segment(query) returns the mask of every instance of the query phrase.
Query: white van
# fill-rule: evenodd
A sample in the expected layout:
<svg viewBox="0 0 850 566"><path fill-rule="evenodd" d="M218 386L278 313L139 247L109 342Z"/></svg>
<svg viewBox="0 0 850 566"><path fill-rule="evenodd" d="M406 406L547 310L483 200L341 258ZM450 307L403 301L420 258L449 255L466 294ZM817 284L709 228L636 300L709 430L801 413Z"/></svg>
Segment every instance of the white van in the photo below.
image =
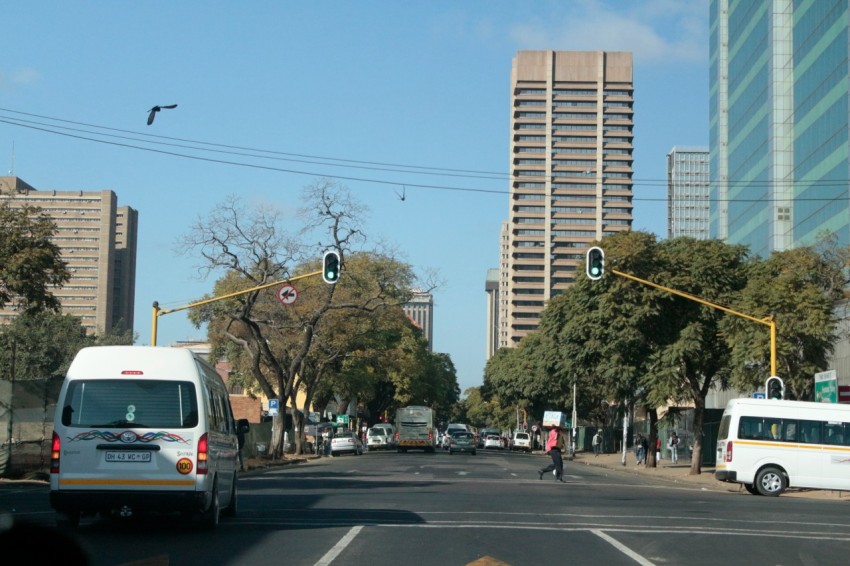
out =
<svg viewBox="0 0 850 566"><path fill-rule="evenodd" d="M231 517L237 511L238 430L244 434L249 429L247 420L234 421L227 391L221 378L211 366L189 350L163 347L119 346L99 346L81 349L70 365L61 389L54 422L50 477L50 504L57 512L58 524L75 528L82 517L97 514L128 517L136 514L181 512L187 519L199 514L204 526L217 527L220 513Z"/></svg>
<svg viewBox="0 0 850 566"><path fill-rule="evenodd" d="M718 433L715 478L721 481L741 483L752 495L779 496L789 487L815 489L850 490L850 475L847 470L850 459L850 406L842 404L742 398L730 400L724 410Z"/></svg>
<svg viewBox="0 0 850 566"><path fill-rule="evenodd" d="M389 423L377 423L372 426L372 428L383 429L386 431L387 437L391 445L387 448L394 448L396 444L396 430L393 424Z"/></svg>

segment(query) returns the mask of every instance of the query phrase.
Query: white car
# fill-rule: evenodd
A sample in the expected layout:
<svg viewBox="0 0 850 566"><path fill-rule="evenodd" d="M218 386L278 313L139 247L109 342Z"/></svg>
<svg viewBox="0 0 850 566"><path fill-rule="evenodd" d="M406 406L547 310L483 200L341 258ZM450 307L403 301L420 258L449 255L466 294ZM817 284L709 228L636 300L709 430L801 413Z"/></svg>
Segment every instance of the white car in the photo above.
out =
<svg viewBox="0 0 850 566"><path fill-rule="evenodd" d="M395 448L395 442L388 429L379 427L372 427L367 430L367 446L369 450L385 450Z"/></svg>
<svg viewBox="0 0 850 566"><path fill-rule="evenodd" d="M484 446L485 449L502 449L503 447L502 437L495 435L489 435L485 437Z"/></svg>
<svg viewBox="0 0 850 566"><path fill-rule="evenodd" d="M527 452L532 452L531 441L531 435L526 432L516 432L511 440L510 449L513 450L519 450Z"/></svg>
<svg viewBox="0 0 850 566"><path fill-rule="evenodd" d="M363 451L363 447L361 441L354 432L337 433L331 440L331 456L337 456L341 454L348 453L356 455L362 455Z"/></svg>

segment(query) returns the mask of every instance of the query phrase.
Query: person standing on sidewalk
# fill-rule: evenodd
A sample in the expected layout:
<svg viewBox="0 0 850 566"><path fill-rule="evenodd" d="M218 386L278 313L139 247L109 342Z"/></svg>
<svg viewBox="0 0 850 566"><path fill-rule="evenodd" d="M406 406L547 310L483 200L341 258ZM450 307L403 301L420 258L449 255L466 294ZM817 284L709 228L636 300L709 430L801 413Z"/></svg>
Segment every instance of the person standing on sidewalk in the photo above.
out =
<svg viewBox="0 0 850 566"><path fill-rule="evenodd" d="M641 434L640 439L641 451L641 455L640 459L639 464L646 465L647 454L648 452L648 440L645 435Z"/></svg>
<svg viewBox="0 0 850 566"><path fill-rule="evenodd" d="M592 443L594 453L596 458L600 454L602 439L601 434L599 430L597 430L596 434L593 436Z"/></svg>
<svg viewBox="0 0 850 566"><path fill-rule="evenodd" d="M668 440L668 448L670 453L671 461L673 464L677 463L678 459L677 455L678 439L677 433L674 430Z"/></svg>
<svg viewBox="0 0 850 566"><path fill-rule="evenodd" d="M554 470L557 481L564 483L563 474L563 462L562 455L566 450L566 439L560 427L553 427L550 431L546 444L546 450L553 462L545 468L538 470L539 479L542 479L543 474Z"/></svg>

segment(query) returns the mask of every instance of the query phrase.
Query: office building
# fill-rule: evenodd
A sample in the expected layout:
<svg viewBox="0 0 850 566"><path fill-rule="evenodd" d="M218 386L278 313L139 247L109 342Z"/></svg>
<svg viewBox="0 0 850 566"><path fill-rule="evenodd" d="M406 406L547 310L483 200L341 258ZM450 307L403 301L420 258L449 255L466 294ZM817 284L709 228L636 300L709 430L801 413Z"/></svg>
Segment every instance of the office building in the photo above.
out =
<svg viewBox="0 0 850 566"><path fill-rule="evenodd" d="M848 171L850 167L850 98L848 94L848 28L850 17L847 0L737 2L728 0L710 0L710 117L711 235L734 244L748 245L752 256L768 257L773 252L813 244L825 229L835 233L841 245L850 245L850 211L848 207Z"/></svg>
<svg viewBox="0 0 850 566"><path fill-rule="evenodd" d="M512 348L524 336L538 328L539 316L547 301L573 283L590 244L610 234L630 229L632 224L633 86L632 54L623 52L602 52L519 51L513 61L511 78L510 157L511 184L508 222L500 246L500 281L505 283L500 292L504 316L499 318L505 332L500 344Z"/></svg>
<svg viewBox="0 0 850 566"><path fill-rule="evenodd" d="M486 360L489 360L499 348L499 319L500 289L499 269L494 268L488 270L485 285L485 292L487 293L486 312Z"/></svg>
<svg viewBox="0 0 850 566"><path fill-rule="evenodd" d="M59 300L64 314L71 314L80 318L84 327L91 333L110 331L119 326L124 330L133 328L134 318L135 283L138 212L127 206L119 207L115 193L109 190L93 191L71 191L37 190L17 177L0 177L0 203L7 203L12 207L35 206L54 221L58 228L52 240L58 247L72 277L61 289L52 290ZM18 313L8 305L6 309L0 311L0 323L6 323Z"/></svg>
<svg viewBox="0 0 850 566"><path fill-rule="evenodd" d="M425 292L419 289L413 289L411 300L403 304L402 308L406 315L421 329L423 336L427 339L429 351L433 351L433 297L431 293Z"/></svg>
<svg viewBox="0 0 850 566"><path fill-rule="evenodd" d="M683 236L699 239L709 239L709 153L707 148L674 147L667 156L668 208L668 238Z"/></svg>

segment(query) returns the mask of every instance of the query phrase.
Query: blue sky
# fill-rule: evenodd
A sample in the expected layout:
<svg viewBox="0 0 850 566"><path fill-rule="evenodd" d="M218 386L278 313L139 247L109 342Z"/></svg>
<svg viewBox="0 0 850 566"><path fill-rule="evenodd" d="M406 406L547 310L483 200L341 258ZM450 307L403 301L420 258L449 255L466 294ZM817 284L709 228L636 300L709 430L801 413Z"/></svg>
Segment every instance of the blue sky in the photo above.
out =
<svg viewBox="0 0 850 566"><path fill-rule="evenodd" d="M250 204L271 203L288 213L299 207L302 188L323 177L337 177L369 211L365 224L371 242L389 242L418 271L437 270L445 284L435 292L434 350L451 354L462 390L481 384L485 362L485 273L498 265L500 225L508 215L510 68L516 51L537 49L632 51L635 70L635 228L666 236L666 155L673 146L708 146L708 0L539 1L321 2L57 2L4 2L0 57L0 172L12 172L39 190L114 190L120 203L139 210L135 328L141 344L150 343L152 302L174 309L210 293L214 280L200 278L200 258L176 254L176 243L194 221L233 194ZM205 337L180 312L159 319L158 344ZM277 152L275 160L173 147L176 139ZM149 107L174 103L179 108L161 111L151 127L145 125ZM55 134L58 125L85 130ZM93 136L92 130L133 139Z"/></svg>

